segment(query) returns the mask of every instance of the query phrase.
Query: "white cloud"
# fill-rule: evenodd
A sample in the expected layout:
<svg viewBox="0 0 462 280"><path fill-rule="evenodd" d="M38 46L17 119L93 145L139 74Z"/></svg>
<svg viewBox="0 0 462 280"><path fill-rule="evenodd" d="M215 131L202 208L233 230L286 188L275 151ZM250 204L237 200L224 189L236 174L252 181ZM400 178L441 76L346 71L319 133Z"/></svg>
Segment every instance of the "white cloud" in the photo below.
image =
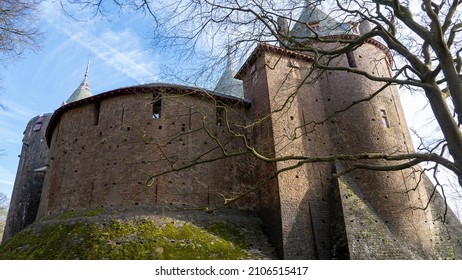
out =
<svg viewBox="0 0 462 280"><path fill-rule="evenodd" d="M55 3L49 2L44 2L43 7L44 19L50 24L67 36L74 42L90 51L93 57L97 57L123 74L133 79L140 84L153 81L157 79L156 70L156 65L151 56L142 45L140 37L134 32L127 28L120 31L106 30L98 32L92 22L81 22L73 20L63 15Z"/></svg>
<svg viewBox="0 0 462 280"><path fill-rule="evenodd" d="M31 117L35 115L35 112L29 108L28 108L16 103L13 101L9 99L3 99L0 103L6 107L6 109L4 110L0 110L0 117L5 118L12 120L24 121L28 121Z"/></svg>
<svg viewBox="0 0 462 280"><path fill-rule="evenodd" d="M18 130L18 126L24 127L30 119L34 116L38 114L32 110L8 99L6 100L2 100L2 104L6 106L6 110L0 109L0 135L3 135L0 138L1 148L4 144L8 143L12 144L21 143L22 137L22 131Z"/></svg>

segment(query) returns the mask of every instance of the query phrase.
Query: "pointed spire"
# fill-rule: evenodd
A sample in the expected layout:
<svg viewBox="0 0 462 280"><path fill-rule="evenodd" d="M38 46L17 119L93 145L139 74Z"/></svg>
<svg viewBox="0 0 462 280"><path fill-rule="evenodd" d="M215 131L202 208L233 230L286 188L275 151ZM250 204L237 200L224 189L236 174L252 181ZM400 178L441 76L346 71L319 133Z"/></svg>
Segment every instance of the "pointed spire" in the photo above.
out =
<svg viewBox="0 0 462 280"><path fill-rule="evenodd" d="M227 58L226 67L223 73L215 87L214 91L241 98L243 97L243 86L242 81L235 79L234 76L236 73L233 68L232 47L228 41L227 50Z"/></svg>
<svg viewBox="0 0 462 280"><path fill-rule="evenodd" d="M88 77L89 70L90 64L90 57L89 55L87 65L84 78L86 80Z"/></svg>
<svg viewBox="0 0 462 280"><path fill-rule="evenodd" d="M81 83L79 86L67 100L63 105L69 103L73 102L92 96L92 94L88 81L88 76L90 64L90 59L89 57L88 61L83 81Z"/></svg>
<svg viewBox="0 0 462 280"><path fill-rule="evenodd" d="M232 53L232 48L230 44L229 43L228 41L227 48L227 68L231 69L233 68Z"/></svg>

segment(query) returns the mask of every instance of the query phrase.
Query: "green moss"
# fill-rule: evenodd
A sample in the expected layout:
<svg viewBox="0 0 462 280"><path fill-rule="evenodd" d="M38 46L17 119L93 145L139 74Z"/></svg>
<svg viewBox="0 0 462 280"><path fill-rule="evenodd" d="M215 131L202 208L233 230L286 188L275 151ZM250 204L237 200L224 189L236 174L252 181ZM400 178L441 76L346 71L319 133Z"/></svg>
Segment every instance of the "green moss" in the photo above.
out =
<svg viewBox="0 0 462 280"><path fill-rule="evenodd" d="M80 213L72 210L73 211L69 211L62 213L59 217L60 220L65 220L73 217L77 217L81 215Z"/></svg>
<svg viewBox="0 0 462 280"><path fill-rule="evenodd" d="M104 212L104 208L100 207L102 208L99 208L87 211L84 214L83 212L83 216L88 217L94 217L99 215L103 213Z"/></svg>
<svg viewBox="0 0 462 280"><path fill-rule="evenodd" d="M456 259L456 256L453 245L449 239L442 239L442 243L440 246L440 247L442 250L442 257L445 259L451 260L452 259Z"/></svg>
<svg viewBox="0 0 462 280"><path fill-rule="evenodd" d="M169 221L163 225L147 219L142 221L132 222L115 220L106 224L86 223L81 222L75 223L57 223L45 226L39 230L26 229L0 246L0 259L204 259L251 259L256 258L246 250L246 241L238 230L224 223L218 223L206 229L202 229L191 224Z"/></svg>
<svg viewBox="0 0 462 280"><path fill-rule="evenodd" d="M232 225L221 222L218 222L207 228L207 231L214 234L239 246L243 248L245 248L249 247L249 245L246 240L245 238L236 227L232 226Z"/></svg>

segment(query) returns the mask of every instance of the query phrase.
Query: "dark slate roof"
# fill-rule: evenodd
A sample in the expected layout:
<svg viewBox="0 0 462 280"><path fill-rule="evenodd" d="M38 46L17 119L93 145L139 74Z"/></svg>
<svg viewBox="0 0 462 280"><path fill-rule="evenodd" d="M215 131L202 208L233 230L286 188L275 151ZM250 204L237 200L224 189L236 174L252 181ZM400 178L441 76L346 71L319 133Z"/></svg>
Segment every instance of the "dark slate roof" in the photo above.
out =
<svg viewBox="0 0 462 280"><path fill-rule="evenodd" d="M305 40L303 39L314 38L317 34L317 36L321 37L333 35L340 35L353 34L351 28L353 23L341 23L334 19L324 12L319 8L319 4L310 4L308 3L305 9L301 13L299 18L291 29L290 34L296 39ZM319 23L319 28L316 32L316 34L311 31L306 25L316 24Z"/></svg>
<svg viewBox="0 0 462 280"><path fill-rule="evenodd" d="M232 53L231 47L228 45L227 58L227 62L226 67L214 89L214 91L219 92L225 93L239 98L244 98L243 86L243 82L239 80L234 78L237 72L234 69Z"/></svg>
<svg viewBox="0 0 462 280"><path fill-rule="evenodd" d="M219 92L225 92L229 94L230 95L241 98L244 96L243 91L243 85L242 81L235 79L234 77L237 72L233 70L230 66L227 66L220 79L214 89L214 91Z"/></svg>
<svg viewBox="0 0 462 280"><path fill-rule="evenodd" d="M83 80L79 86L67 100L64 104L73 102L89 97L93 95L91 90L89 86L88 79L89 64L88 63L86 70Z"/></svg>

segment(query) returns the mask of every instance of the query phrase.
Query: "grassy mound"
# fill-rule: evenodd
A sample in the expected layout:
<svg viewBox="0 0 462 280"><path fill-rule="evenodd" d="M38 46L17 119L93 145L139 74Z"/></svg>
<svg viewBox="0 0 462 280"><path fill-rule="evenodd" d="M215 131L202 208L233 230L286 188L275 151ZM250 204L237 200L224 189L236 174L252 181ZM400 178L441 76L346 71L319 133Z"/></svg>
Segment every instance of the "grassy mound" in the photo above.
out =
<svg viewBox="0 0 462 280"><path fill-rule="evenodd" d="M27 228L0 246L0 259L161 259L197 259L201 260L222 259L257 259L262 257L253 254L246 239L241 233L239 228L221 221L212 223L205 227L199 227L189 223L169 218L157 219L148 218L126 219L105 219L89 217L70 218L64 214L59 218L49 221L41 221Z"/></svg>

